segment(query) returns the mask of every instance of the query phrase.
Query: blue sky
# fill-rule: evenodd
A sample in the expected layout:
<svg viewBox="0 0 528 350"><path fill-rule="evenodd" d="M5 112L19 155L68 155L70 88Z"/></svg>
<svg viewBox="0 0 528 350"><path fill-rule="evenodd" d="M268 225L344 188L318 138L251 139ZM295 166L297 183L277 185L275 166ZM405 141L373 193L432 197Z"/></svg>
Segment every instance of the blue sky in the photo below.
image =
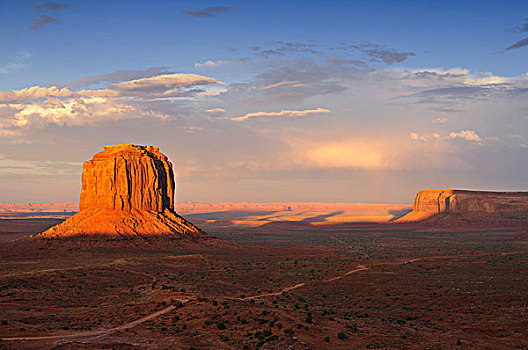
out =
<svg viewBox="0 0 528 350"><path fill-rule="evenodd" d="M527 143L528 2L522 1L184 1L5 1L0 2L0 161L0 201L54 201L75 200L79 190L79 164L108 143L130 142L156 144L174 161L179 183L178 200L220 201L225 200L270 201L289 200L406 202L421 187L449 188L528 189L521 176ZM140 80L141 90L129 87L127 82ZM42 180L54 191L39 189ZM507 175L495 169L499 163Z"/></svg>
<svg viewBox="0 0 528 350"><path fill-rule="evenodd" d="M125 67L140 69L146 66L163 66L191 72L196 61L218 58L231 59L250 54L249 48L255 46L271 46L275 41L296 42L312 42L324 45L374 43L417 54L399 65L406 67L460 67L503 75L516 75L526 72L526 49L506 51L505 48L524 37L518 30L526 22L528 4L523 1L397 1L242 1L238 2L130 1L88 1L67 2L68 7L61 10L35 11L28 8L40 4L33 1L3 1L0 6L3 33L0 37L3 65L20 60L31 67L1 79L2 88L20 88L37 82L64 81L88 75L102 74ZM214 18L200 18L181 13L220 5L228 10L214 14ZM28 30L33 20L44 15L56 18L58 22L45 25L36 30ZM23 52L32 55L26 59L18 58ZM235 53L228 49L239 49Z"/></svg>

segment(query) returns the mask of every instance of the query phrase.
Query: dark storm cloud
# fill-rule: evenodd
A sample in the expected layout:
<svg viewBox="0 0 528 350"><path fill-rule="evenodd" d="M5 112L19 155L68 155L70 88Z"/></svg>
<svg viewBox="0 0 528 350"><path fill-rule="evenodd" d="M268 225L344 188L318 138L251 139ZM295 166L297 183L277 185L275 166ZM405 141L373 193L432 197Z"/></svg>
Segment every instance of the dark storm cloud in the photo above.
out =
<svg viewBox="0 0 528 350"><path fill-rule="evenodd" d="M400 63L404 61L408 58L417 55L413 52L404 52L396 50L397 49L388 48L382 45L374 44L362 44L360 45L351 45L350 48L361 51L364 54L372 61L377 62L383 62L388 65L396 63Z"/></svg>
<svg viewBox="0 0 528 350"><path fill-rule="evenodd" d="M526 46L528 46L528 38L526 38L521 40L520 40L506 48L506 50L511 50L520 48Z"/></svg>
<svg viewBox="0 0 528 350"><path fill-rule="evenodd" d="M332 56L326 59L326 60L329 64L340 65L349 65L364 66L366 65L364 61L355 59L343 59L338 57Z"/></svg>
<svg viewBox="0 0 528 350"><path fill-rule="evenodd" d="M343 83L343 79L353 74L360 74L357 69L333 65L323 65L308 61L299 60L282 66L272 65L264 71L258 74L251 80L247 82L232 83L227 87L227 91L221 95L224 105L229 106L229 112L235 115L242 115L257 108L264 110L295 109L311 98L327 98L339 96L346 92L347 88Z"/></svg>
<svg viewBox="0 0 528 350"><path fill-rule="evenodd" d="M219 14L227 11L230 10L230 7L222 6L212 6L214 7L209 7L201 9L193 10L182 10L181 13L192 17L199 18L211 18L215 17Z"/></svg>
<svg viewBox="0 0 528 350"><path fill-rule="evenodd" d="M250 48L257 55L266 58L273 56L286 56L290 54L297 53L304 53L317 54L322 53L320 50L316 49L318 45L310 43L291 42L287 42L277 41L278 46L276 47L263 49L263 48L256 46Z"/></svg>
<svg viewBox="0 0 528 350"><path fill-rule="evenodd" d="M92 85L102 83L113 83L130 80L153 77L154 76L164 74L170 74L171 72L167 71L167 67L161 66L163 67L152 67L147 69L141 70L120 70L110 73L102 75L84 77L76 80L61 84L51 84L63 87L67 87L75 89Z"/></svg>
<svg viewBox="0 0 528 350"><path fill-rule="evenodd" d="M482 95L486 93L489 89L480 87L470 86L463 86L459 87L451 87L432 89L427 90L423 91L415 96L440 96L454 98L474 98Z"/></svg>
<svg viewBox="0 0 528 350"><path fill-rule="evenodd" d="M528 19L526 19L526 22L520 27L516 27L506 30L509 32L517 33L521 33L528 32Z"/></svg>
<svg viewBox="0 0 528 350"><path fill-rule="evenodd" d="M526 46L528 46L528 38L524 38L514 43L506 48L507 51L520 48ZM520 33L524 33L528 32L528 19L527 19L523 26L512 29L509 31Z"/></svg>
<svg viewBox="0 0 528 350"><path fill-rule="evenodd" d="M528 88L514 88L516 89L512 89L508 91L507 90L508 95L515 97L523 95L528 94Z"/></svg>
<svg viewBox="0 0 528 350"><path fill-rule="evenodd" d="M342 64L366 65L366 61L375 62L382 62L387 65L391 65L395 63L400 63L406 60L410 57L417 55L413 52L409 52L401 51L381 45L372 43L353 45L349 45L342 43L336 46L319 45L312 42L289 42L277 41L277 46L264 48L256 46L250 48L256 55L264 58L283 57L299 53L306 54L324 54L329 51L340 52L337 56L332 56L327 59L328 63L344 65Z"/></svg>
<svg viewBox="0 0 528 350"><path fill-rule="evenodd" d="M428 89L415 94L404 96L401 98L416 98L418 103L433 103L448 104L450 105L460 103L464 101L475 101L479 100L483 101L490 98L508 95L518 94L520 90L511 86L507 86L505 84L491 87L471 86L456 86Z"/></svg>
<svg viewBox="0 0 528 350"><path fill-rule="evenodd" d="M41 12L58 11L64 10L69 7L69 5L65 3L61 2L45 2L41 4L29 7L30 10L37 12Z"/></svg>
<svg viewBox="0 0 528 350"><path fill-rule="evenodd" d="M68 4L61 2L54 2L50 1L37 5L31 6L28 8L32 11L39 13L48 13L53 12L53 16L47 14L43 14L36 18L32 20L32 24L28 29L36 31L49 24L56 23L62 23L57 17L57 13L68 8L69 6Z"/></svg>
<svg viewBox="0 0 528 350"><path fill-rule="evenodd" d="M395 63L399 63L404 61L411 56L415 56L415 53L411 52L400 52L390 49L370 49L363 51L372 59L377 61L382 60L385 64L390 65Z"/></svg>
<svg viewBox="0 0 528 350"><path fill-rule="evenodd" d="M60 21L55 17L50 16L46 15L42 15L37 18L33 19L32 24L29 28L29 29L37 31L43 27L49 24L54 23L60 23Z"/></svg>
<svg viewBox="0 0 528 350"><path fill-rule="evenodd" d="M454 78L461 78L465 76L467 74L461 73L455 73L445 72L440 74L436 72L432 71L423 70L423 71L414 72L407 77L407 78L414 79L425 79L430 78L428 79L444 80Z"/></svg>

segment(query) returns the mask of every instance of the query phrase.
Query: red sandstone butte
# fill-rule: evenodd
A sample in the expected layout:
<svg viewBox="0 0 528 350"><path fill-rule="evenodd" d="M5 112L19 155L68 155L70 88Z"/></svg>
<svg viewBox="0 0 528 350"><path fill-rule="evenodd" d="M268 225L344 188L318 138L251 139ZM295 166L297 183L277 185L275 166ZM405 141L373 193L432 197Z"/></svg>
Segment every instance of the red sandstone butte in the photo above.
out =
<svg viewBox="0 0 528 350"><path fill-rule="evenodd" d="M83 163L82 186L79 206L80 212L58 225L53 227L38 236L43 237L52 237L78 235L104 235L137 236L175 234L195 236L205 235L202 231L178 215L174 210L174 199L175 185L172 165L166 156L160 152L158 147L128 144L104 146L104 151L94 155L92 160Z"/></svg>
<svg viewBox="0 0 528 350"><path fill-rule="evenodd" d="M418 192L414 199L412 211L395 222L419 222L433 226L484 226L488 225L499 226L523 226L528 225L528 192L500 192L457 190L424 190Z"/></svg>

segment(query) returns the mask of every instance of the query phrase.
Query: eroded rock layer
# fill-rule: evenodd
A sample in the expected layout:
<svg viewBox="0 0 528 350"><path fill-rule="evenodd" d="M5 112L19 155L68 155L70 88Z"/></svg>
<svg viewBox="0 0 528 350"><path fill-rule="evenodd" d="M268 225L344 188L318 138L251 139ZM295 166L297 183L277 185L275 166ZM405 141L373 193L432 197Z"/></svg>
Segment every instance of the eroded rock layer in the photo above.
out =
<svg viewBox="0 0 528 350"><path fill-rule="evenodd" d="M175 186L172 166L167 157L160 152L158 147L126 144L118 145L104 146L104 151L94 155L93 159L83 164L82 187L80 198L80 212L62 223L40 234L44 237L84 234L117 235L125 236L136 235L182 234L193 235L204 234L200 230L174 212L174 192Z"/></svg>
<svg viewBox="0 0 528 350"><path fill-rule="evenodd" d="M399 222L414 222L419 221L423 222L454 223L458 220L459 225L462 222L476 224L480 223L501 222L506 224L519 223L526 223L528 219L528 192L494 192L478 191L456 190L424 190L417 193L413 203L413 211L396 221Z"/></svg>

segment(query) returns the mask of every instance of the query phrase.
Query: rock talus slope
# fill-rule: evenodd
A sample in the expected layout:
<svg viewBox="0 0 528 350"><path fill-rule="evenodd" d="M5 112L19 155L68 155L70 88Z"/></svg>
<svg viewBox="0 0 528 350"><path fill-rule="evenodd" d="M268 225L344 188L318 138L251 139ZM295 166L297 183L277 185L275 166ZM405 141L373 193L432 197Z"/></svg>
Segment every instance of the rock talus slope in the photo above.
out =
<svg viewBox="0 0 528 350"><path fill-rule="evenodd" d="M455 190L425 190L417 192L413 204L413 211L395 222L422 222L434 224L446 224L461 225L466 224L475 225L479 224L501 223L507 225L526 224L528 220L528 192L498 192Z"/></svg>
<svg viewBox="0 0 528 350"><path fill-rule="evenodd" d="M206 235L201 231L174 212L174 200L175 184L172 166L167 157L160 152L158 147L126 144L105 146L103 151L94 155L92 160L83 163L82 186L79 206L81 211L62 223L42 233L40 237L52 237L84 234L103 235L138 236L168 234L183 234L193 236Z"/></svg>

